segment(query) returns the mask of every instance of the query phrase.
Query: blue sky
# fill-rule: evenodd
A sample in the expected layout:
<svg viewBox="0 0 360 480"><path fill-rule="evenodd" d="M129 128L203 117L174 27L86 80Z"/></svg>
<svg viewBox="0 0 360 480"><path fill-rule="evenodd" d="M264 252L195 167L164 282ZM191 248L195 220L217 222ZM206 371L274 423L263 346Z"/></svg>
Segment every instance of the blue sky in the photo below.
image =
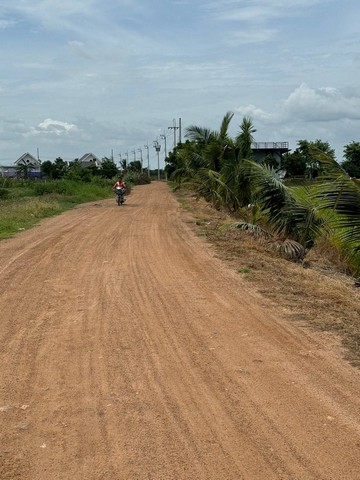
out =
<svg viewBox="0 0 360 480"><path fill-rule="evenodd" d="M157 138L162 145L161 160L164 153L164 141L159 135L166 135L168 151L173 145L173 120L182 118L182 133L191 124L218 129L227 110L234 112L230 133L235 135L244 116L251 116L256 129L255 141L288 141L292 150L300 139L329 141L341 162L344 146L352 141L360 141L360 2L354 0L173 0L0 0L0 164L10 164L27 151L43 160L53 160L59 156L69 161L90 151L100 157L113 155L116 162L128 152L129 160L146 156L144 145L149 144L151 166L157 163L153 142Z"/></svg>

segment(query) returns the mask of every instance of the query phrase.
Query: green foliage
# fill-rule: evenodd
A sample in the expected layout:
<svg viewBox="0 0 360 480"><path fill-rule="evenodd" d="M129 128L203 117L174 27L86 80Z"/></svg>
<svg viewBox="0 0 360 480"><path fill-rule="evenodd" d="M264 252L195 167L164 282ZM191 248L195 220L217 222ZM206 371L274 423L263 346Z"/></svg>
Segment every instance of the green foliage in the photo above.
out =
<svg viewBox="0 0 360 480"><path fill-rule="evenodd" d="M52 168L52 174L51 178L58 179L62 178L65 176L69 169L69 167L68 163L64 161L61 157L57 157Z"/></svg>
<svg viewBox="0 0 360 480"><path fill-rule="evenodd" d="M141 173L141 171L137 171L127 170L127 171L123 178L125 182L127 185L127 189L131 188L131 185L142 185L151 183L151 180L147 173Z"/></svg>
<svg viewBox="0 0 360 480"><path fill-rule="evenodd" d="M49 216L58 214L65 210L64 206L52 199L40 199L36 197L23 199L22 201L16 200L9 200L0 204L1 213L0 220L0 239L8 238L10 236L22 230L29 228L35 224L41 219Z"/></svg>
<svg viewBox="0 0 360 480"><path fill-rule="evenodd" d="M240 149L238 154L239 158L244 159L251 159L252 153L251 146L254 140L253 133L257 132L254 126L252 120L248 117L244 117L240 126L240 132L235 140L236 146Z"/></svg>
<svg viewBox="0 0 360 480"><path fill-rule="evenodd" d="M284 183L269 161L261 165L251 160L251 146L255 129L250 119L245 117L240 126L240 132L233 141L227 132L233 114L227 113L218 132L194 125L188 128L186 134L189 140L174 151L167 159L167 171L177 184L188 183L203 197L217 208L225 208L244 218L235 226L251 233L274 247L285 256L301 261L320 236L331 236L342 251L356 273L360 264L360 223L359 218L360 202L359 185L349 178L336 162L334 151L327 142L300 140L294 153L285 155L283 165L289 175L317 178L317 182L310 180L299 187ZM348 157L356 158L360 145L354 144L347 149Z"/></svg>
<svg viewBox="0 0 360 480"><path fill-rule="evenodd" d="M360 142L354 142L354 141L344 147L344 153L345 161L341 165L342 167L351 177L360 178Z"/></svg>
<svg viewBox="0 0 360 480"><path fill-rule="evenodd" d="M293 177L305 177L307 170L307 162L305 157L297 150L292 153L284 153L282 161L282 167L286 172L286 177L290 178Z"/></svg>
<svg viewBox="0 0 360 480"><path fill-rule="evenodd" d="M118 169L115 163L112 159L105 157L102 160L101 166L100 168L100 172L99 172L101 177L111 179L117 175L118 173Z"/></svg>
<svg viewBox="0 0 360 480"><path fill-rule="evenodd" d="M330 144L318 139L314 141L302 140L297 141L298 146L294 152L284 154L282 164L283 169L286 169L286 177L301 176L311 178L315 178L322 174L322 166L313 154L314 151L320 151L335 160L335 150L331 148Z"/></svg>
<svg viewBox="0 0 360 480"><path fill-rule="evenodd" d="M0 188L0 199L9 197L10 192L9 189L8 189L1 187Z"/></svg>
<svg viewBox="0 0 360 480"><path fill-rule="evenodd" d="M49 160L45 161L41 164L41 171L43 178L47 178L52 179L53 177L54 168L53 163Z"/></svg>
<svg viewBox="0 0 360 480"><path fill-rule="evenodd" d="M18 164L16 168L16 172L18 177L27 180L30 176L31 171L35 168L34 164L31 162L27 162L23 160Z"/></svg>
<svg viewBox="0 0 360 480"><path fill-rule="evenodd" d="M142 169L142 166L141 161L137 160L135 160L133 161L128 163L126 171L129 172L136 172L141 173Z"/></svg>
<svg viewBox="0 0 360 480"><path fill-rule="evenodd" d="M82 182L87 182L87 183L91 182L92 177L94 172L90 169L92 168L82 166L78 161L74 161L69 164L64 174L64 176L59 178L64 178L75 181Z"/></svg>

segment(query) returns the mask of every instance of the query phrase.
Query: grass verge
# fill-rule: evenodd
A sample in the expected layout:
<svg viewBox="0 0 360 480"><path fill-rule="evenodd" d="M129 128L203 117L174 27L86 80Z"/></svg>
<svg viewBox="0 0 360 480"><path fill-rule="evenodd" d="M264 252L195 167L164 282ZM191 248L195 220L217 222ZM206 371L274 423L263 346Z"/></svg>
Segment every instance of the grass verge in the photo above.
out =
<svg viewBox="0 0 360 480"><path fill-rule="evenodd" d="M45 183L33 183L29 188L29 185L22 185L9 189L9 194L4 198L0 200L0 240L10 237L20 231L30 228L44 218L59 214L76 206L74 205L106 198L113 196L113 192L107 183L86 183L71 181L54 181Z"/></svg>

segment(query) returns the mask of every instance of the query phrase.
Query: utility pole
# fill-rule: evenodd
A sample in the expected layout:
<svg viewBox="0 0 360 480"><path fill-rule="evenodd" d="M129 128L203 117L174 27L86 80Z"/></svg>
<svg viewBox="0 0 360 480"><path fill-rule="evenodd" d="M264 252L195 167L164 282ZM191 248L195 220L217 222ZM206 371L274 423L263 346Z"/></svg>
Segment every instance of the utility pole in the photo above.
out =
<svg viewBox="0 0 360 480"><path fill-rule="evenodd" d="M132 150L132 152L134 156L134 161L136 161L136 151L135 150L136 149Z"/></svg>
<svg viewBox="0 0 360 480"><path fill-rule="evenodd" d="M183 142L182 141L182 134L181 125L182 121L181 123L181 118L179 118L179 143Z"/></svg>
<svg viewBox="0 0 360 480"><path fill-rule="evenodd" d="M165 160L167 156L167 148L166 137L165 132L164 130L164 134L160 135L160 138L164 140L165 154Z"/></svg>
<svg viewBox="0 0 360 480"><path fill-rule="evenodd" d="M149 156L149 148L148 144L146 145L144 145L144 146L147 151L147 155L148 175L150 178L150 171Z"/></svg>
<svg viewBox="0 0 360 480"><path fill-rule="evenodd" d="M125 152L126 159L125 170L127 169L128 165L129 161L128 163L128 156L129 156L128 152L129 151Z"/></svg>
<svg viewBox="0 0 360 480"><path fill-rule="evenodd" d="M177 126L176 125L176 121L177 120L173 119L173 125L172 127L168 127L168 129L173 130L174 130L174 148L176 148L176 130L180 128Z"/></svg>
<svg viewBox="0 0 360 480"><path fill-rule="evenodd" d="M140 151L140 155L141 167L141 173L143 173L143 164L142 149L140 148L138 148L138 151Z"/></svg>
<svg viewBox="0 0 360 480"><path fill-rule="evenodd" d="M159 158L159 153L161 149L161 145L159 144L157 140L153 142L155 149L157 153L158 165L158 180L160 180L160 175Z"/></svg>

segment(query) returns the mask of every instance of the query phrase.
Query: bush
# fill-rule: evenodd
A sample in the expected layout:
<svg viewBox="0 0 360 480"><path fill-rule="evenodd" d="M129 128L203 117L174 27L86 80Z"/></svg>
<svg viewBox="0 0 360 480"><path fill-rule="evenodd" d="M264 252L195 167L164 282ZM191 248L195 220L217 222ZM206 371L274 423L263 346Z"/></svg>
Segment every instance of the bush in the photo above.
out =
<svg viewBox="0 0 360 480"><path fill-rule="evenodd" d="M8 189L1 187L0 188L0 199L4 199L8 197L10 193Z"/></svg>
<svg viewBox="0 0 360 480"><path fill-rule="evenodd" d="M129 171L125 174L124 179L124 180L127 184L138 185L142 185L151 183L151 179L149 177L147 173L142 173L134 171Z"/></svg>

